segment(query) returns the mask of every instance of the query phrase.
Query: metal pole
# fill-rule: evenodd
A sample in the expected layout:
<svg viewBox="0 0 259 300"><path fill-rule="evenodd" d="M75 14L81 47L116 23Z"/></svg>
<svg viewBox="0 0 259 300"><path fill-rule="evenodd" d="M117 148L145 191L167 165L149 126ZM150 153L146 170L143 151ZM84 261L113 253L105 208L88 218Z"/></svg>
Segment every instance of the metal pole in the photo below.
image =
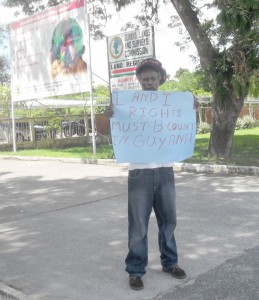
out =
<svg viewBox="0 0 259 300"><path fill-rule="evenodd" d="M11 98L11 102L12 118L12 128L13 144L13 152L16 152L16 126L15 121L14 106L13 100Z"/></svg>
<svg viewBox="0 0 259 300"><path fill-rule="evenodd" d="M94 111L93 95L92 82L92 72L91 59L91 55L90 36L90 18L88 12L87 15L88 35L88 46L89 64L88 68L89 72L90 86L90 94L91 112L91 116L92 134L93 154L95 155L96 153L96 141L95 130Z"/></svg>
<svg viewBox="0 0 259 300"><path fill-rule="evenodd" d="M14 107L13 94L14 90L13 83L13 53L11 49L12 47L10 35L10 23L8 27L9 29L9 37L8 39L9 47L10 63L11 61L10 67L11 65L11 109L12 123L12 127L13 145L13 152L16 152L17 149L16 144L16 129L15 118Z"/></svg>

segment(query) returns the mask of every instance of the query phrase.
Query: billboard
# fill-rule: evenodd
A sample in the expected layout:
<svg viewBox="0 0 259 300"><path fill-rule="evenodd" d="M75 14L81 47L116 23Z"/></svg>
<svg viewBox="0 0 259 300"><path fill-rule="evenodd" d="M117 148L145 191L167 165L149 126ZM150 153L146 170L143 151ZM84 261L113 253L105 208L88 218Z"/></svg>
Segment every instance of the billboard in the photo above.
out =
<svg viewBox="0 0 259 300"><path fill-rule="evenodd" d="M136 66L138 62L146 58L155 57L154 34L153 27L143 29L127 32L107 37L107 42L109 71L110 85L111 90L134 90L141 88L139 83L136 78L135 73Z"/></svg>
<svg viewBox="0 0 259 300"><path fill-rule="evenodd" d="M88 27L86 17L85 4L85 0L77 0L51 8L26 18L10 24L10 52L11 66L12 96L13 102L67 94L84 92L90 90L89 61L89 53Z"/></svg>

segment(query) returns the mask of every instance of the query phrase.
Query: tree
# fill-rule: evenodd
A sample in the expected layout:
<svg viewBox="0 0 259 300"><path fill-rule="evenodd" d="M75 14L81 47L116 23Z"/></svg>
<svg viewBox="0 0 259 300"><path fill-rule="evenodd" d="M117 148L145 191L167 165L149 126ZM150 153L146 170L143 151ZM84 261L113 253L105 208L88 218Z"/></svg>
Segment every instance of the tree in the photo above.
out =
<svg viewBox="0 0 259 300"><path fill-rule="evenodd" d="M5 117L9 118L11 114L11 101L10 103L11 96L11 92L10 87L6 86L1 86L0 84L0 117Z"/></svg>
<svg viewBox="0 0 259 300"><path fill-rule="evenodd" d="M107 20L111 18L111 14L107 13L107 8L106 10L107 4L111 1L99 0L91 0L87 1L88 11L91 16L91 20L90 29L93 34L95 40L104 38L105 36L102 31L101 28L106 24ZM63 3L69 2L69 0L36 0L38 1L32 0L7 0L4 2L4 6L17 8L17 16L21 12L27 15L31 15L38 12Z"/></svg>
<svg viewBox="0 0 259 300"><path fill-rule="evenodd" d="M213 1L211 5L213 5L218 9L217 24L213 26L212 22L207 22L202 24L198 17L198 9L189 1L181 1L171 0L176 10L193 41L199 54L201 66L208 74L213 94L212 111L212 128L209 146L209 154L224 158L226 158L230 156L236 122L244 103L245 98L248 94L251 77L254 73L258 73L259 65L258 45L259 39L259 2L256 0L219 0ZM213 44L212 33L217 39L217 44Z"/></svg>
<svg viewBox="0 0 259 300"><path fill-rule="evenodd" d="M175 75L174 77L178 80L170 80L168 81L159 88L159 90L164 91L187 91L191 92L196 96L209 96L211 95L211 91L208 85L208 83L205 76L203 72L199 71L191 72L187 69L183 69L181 68L176 71Z"/></svg>
<svg viewBox="0 0 259 300"><path fill-rule="evenodd" d="M0 55L0 85L9 84L10 82L9 64L9 60L3 55ZM0 46L1 46L5 47L4 42L5 37L6 39L6 29L4 26L0 26Z"/></svg>
<svg viewBox="0 0 259 300"><path fill-rule="evenodd" d="M9 85L10 83L10 76L9 69L10 71L9 64L9 60L4 56L0 56L0 85Z"/></svg>
<svg viewBox="0 0 259 300"><path fill-rule="evenodd" d="M249 92L249 87L252 82L253 86L259 86L259 19L259 4L258 0L221 0L207 1L185 0L180 1L176 0L170 0L195 46L197 50L201 67L207 75L209 80L213 95L212 110L212 128L209 145L209 155L224 158L230 157L236 122L244 103L244 101ZM158 8L162 1L153 1L145 0L143 6L143 15L138 18L145 24L147 20L151 20L154 15L154 21L158 21ZM215 20L210 19L202 21L202 9L208 9L213 7L217 16ZM122 7L128 4L127 1L116 0L117 6ZM203 6L198 7L198 3Z"/></svg>
<svg viewBox="0 0 259 300"><path fill-rule="evenodd" d="M259 79L259 0L209 0L205 1L191 0L143 0L137 2L142 5L142 12L138 14L135 18L144 26L159 22L159 8L163 5L173 5L179 17L172 16L173 25L178 24L180 19L187 32L185 41L192 40L197 50L200 62L201 69L205 72L208 79L213 96L212 109L212 128L209 145L209 155L225 158L230 157L236 121L243 106L245 99L249 92L254 94L258 93ZM107 20L109 16L106 12L106 7L110 1L98 0L91 0L89 5L96 18ZM34 1L30 0L26 1L18 0L13 1L7 0L6 3L10 6L16 6L20 5L25 12L32 13L35 9ZM136 0L131 1L127 0L112 0L118 10L131 4L136 2ZM207 12L211 9L214 9L215 18L208 18L204 17L203 12ZM57 4L66 1L49 1L47 5ZM129 23L126 27L131 29L134 24ZM92 26L92 29L97 29L97 33L100 28ZM44 7L37 5L38 9L42 9ZM43 1L39 0L35 3L40 3Z"/></svg>

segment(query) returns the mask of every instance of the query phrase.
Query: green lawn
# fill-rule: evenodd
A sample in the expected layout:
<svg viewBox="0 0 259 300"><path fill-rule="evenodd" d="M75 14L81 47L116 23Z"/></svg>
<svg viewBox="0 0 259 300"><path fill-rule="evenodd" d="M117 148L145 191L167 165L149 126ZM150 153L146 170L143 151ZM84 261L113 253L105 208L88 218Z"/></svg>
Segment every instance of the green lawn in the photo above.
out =
<svg viewBox="0 0 259 300"><path fill-rule="evenodd" d="M259 166L259 127L249 129L236 131L235 134L231 158L228 160L218 160L214 158L207 158L207 152L209 140L209 134L196 134L196 143L193 157L185 161L189 163L199 163L236 165L249 166ZM15 152L0 152L0 155L23 156L53 157L66 158L89 158L106 159L113 158L113 151L111 146L107 145L98 145L95 157L91 146L85 147L77 147L62 149L46 149L26 150L22 150Z"/></svg>
<svg viewBox="0 0 259 300"><path fill-rule="evenodd" d="M108 159L113 158L113 151L112 146L106 145L97 145L96 154L94 156L92 146L80 147L76 147L61 149L40 149L20 150L16 152L10 152L2 151L1 150L0 155L23 156L47 157L66 158L87 158Z"/></svg>
<svg viewBox="0 0 259 300"><path fill-rule="evenodd" d="M209 134L196 134L196 143L195 147L194 154L191 158L185 161L186 162L194 163L223 164L229 165L252 166L259 166L259 127L254 127L256 128L235 131L234 141L232 147L231 158L228 160L221 160L214 158L208 158L207 153L208 146L209 142Z"/></svg>

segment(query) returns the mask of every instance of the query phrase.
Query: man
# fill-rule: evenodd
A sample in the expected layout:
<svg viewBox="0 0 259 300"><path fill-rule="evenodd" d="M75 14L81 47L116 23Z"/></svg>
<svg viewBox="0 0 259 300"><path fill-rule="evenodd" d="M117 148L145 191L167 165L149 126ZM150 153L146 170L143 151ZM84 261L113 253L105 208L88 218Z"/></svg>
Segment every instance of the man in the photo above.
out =
<svg viewBox="0 0 259 300"><path fill-rule="evenodd" d="M162 270L176 278L181 279L186 277L185 271L178 266L178 259L176 243L174 233L176 226L176 208L175 204L176 200L173 163L150 163L146 164L130 164L128 178L128 246L129 250L125 261L126 265L126 270L129 274L129 286L135 290L140 290L144 288L142 277L146 272L146 268L148 261L148 254L147 235L150 216L153 208L155 213L159 230L158 238ZM159 87L166 81L166 72L159 61L153 58L149 58L142 61L137 65L136 73L137 78L141 85L143 90L152 91L157 91ZM113 113L112 108L107 111L107 116L111 117Z"/></svg>

